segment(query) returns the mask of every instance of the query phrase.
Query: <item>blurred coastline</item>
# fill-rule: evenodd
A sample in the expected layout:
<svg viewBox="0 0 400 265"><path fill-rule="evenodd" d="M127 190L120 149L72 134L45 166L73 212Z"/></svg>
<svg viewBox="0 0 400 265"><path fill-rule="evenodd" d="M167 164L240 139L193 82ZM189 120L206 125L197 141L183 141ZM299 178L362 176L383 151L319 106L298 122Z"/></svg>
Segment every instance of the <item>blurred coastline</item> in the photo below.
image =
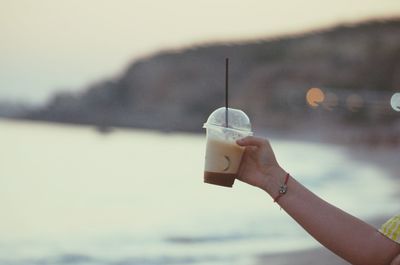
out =
<svg viewBox="0 0 400 265"><path fill-rule="evenodd" d="M211 111L223 105L224 58L228 56L231 60L231 106L245 111L251 117L256 135L272 138L279 143L296 142L314 143L326 149L340 147L351 158L344 167L357 162L379 168L392 177L393 185L398 188L400 183L398 156L400 152L400 114L390 107L390 97L400 89L400 18L381 21L373 21L352 25L345 25L306 34L242 43L212 44L175 51L164 51L132 63L122 75L109 80L101 80L81 92L60 92L53 96L45 105L37 106L10 103L0 103L0 126L13 128L13 123L21 127L21 132L28 133L24 123L36 122L43 126L64 124L66 129L74 125L83 130L85 139L94 139L102 145L93 149L102 151L103 167L107 167L107 151L118 152L122 150L125 157L139 155L123 146L130 141L140 144L134 137L140 131L150 135L150 131L156 135L157 144L162 145L163 137L176 137L182 134L190 138L185 144L190 147L192 139L200 148L202 142L198 139L202 125ZM271 265L302 264L314 264L335 265L348 264L322 248L316 248L311 250L271 253L259 255L258 263ZM307 103L306 94L311 87L322 89L326 101L312 102L315 106ZM367 221L378 227L389 215L376 215ZM108 149L101 149L109 139L121 138L121 127L124 131L123 140L117 140L118 148L109 143ZM54 144L61 138L69 133L54 133ZM125 169L130 168L130 159L124 161ZM77 262L65 260L71 264L85 263L84 259ZM15 146L22 149L27 148L16 141ZM130 172L122 177L129 183ZM92 169L98 165L91 156ZM33 159L38 148L29 152ZM68 168L60 162L61 171ZM107 168L110 175L114 174L113 169ZM188 169L186 174L193 174L193 169ZM36 136L43 137L39 128ZM81 137L75 136L85 146ZM400 190L395 198L398 202ZM170 150L165 146L165 154ZM3 151L3 159L8 155ZM78 144L71 140L70 145Z"/></svg>
<svg viewBox="0 0 400 265"><path fill-rule="evenodd" d="M211 111L224 104L224 57L231 57L230 78L230 106L242 109L251 117L255 127L266 128L279 132L290 131L324 130L330 132L331 138L342 142L340 130L348 128L352 143L354 139L367 143L400 145L400 115L390 107L390 97L400 88L400 19L394 18L389 20L378 20L355 24L349 24L299 35L241 43L207 45L174 51L166 51L138 60L130 65L120 76L107 80L100 80L81 92L58 92L45 105L32 107L14 106L10 103L0 106L0 115L6 117L57 122L95 125L105 132L107 127L124 127L153 129L167 132L178 131L201 132L201 125ZM325 92L325 101L310 108L305 99L307 91L315 86ZM392 143L380 143L382 137Z"/></svg>

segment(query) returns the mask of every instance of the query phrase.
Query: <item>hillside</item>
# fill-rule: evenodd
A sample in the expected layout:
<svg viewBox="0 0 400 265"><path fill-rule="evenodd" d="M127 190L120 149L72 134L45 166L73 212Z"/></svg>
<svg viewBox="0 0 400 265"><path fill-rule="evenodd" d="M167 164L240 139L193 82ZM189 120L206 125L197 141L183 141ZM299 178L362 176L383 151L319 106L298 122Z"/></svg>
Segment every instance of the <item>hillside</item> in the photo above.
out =
<svg viewBox="0 0 400 265"><path fill-rule="evenodd" d="M211 111L224 104L224 57L230 57L230 98L231 106L245 110L252 119L256 127L283 129L287 128L306 127L310 120L327 121L337 124L385 124L399 121L399 115L392 110L387 102L391 94L400 89L400 19L387 21L373 21L355 25L342 25L337 27L299 35L241 43L213 44L189 48L177 51L164 51L154 55L134 62L119 77L98 82L80 94L60 93L56 95L44 106L23 116L30 119L72 123L91 124L102 127L115 126L149 128L167 131L175 130L192 131L200 131L202 125ZM308 107L305 100L305 93L311 87L319 87L337 101L332 108L320 107L314 110ZM355 93L365 101L356 111L346 108L346 97Z"/></svg>

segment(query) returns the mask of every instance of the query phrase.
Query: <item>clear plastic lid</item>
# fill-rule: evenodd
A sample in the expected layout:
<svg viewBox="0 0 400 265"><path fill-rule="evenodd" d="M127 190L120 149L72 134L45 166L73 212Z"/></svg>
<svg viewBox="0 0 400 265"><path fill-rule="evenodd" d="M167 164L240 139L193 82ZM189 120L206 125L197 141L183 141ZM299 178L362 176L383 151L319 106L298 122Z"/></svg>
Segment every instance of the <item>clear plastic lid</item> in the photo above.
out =
<svg viewBox="0 0 400 265"><path fill-rule="evenodd" d="M251 132L252 128L251 127L251 123L249 118L242 110L236 109L228 108L228 126L226 126L226 107L221 107L212 112L208 118L206 123L204 124L203 128L207 128L215 126L222 127L227 127L236 130L242 131Z"/></svg>

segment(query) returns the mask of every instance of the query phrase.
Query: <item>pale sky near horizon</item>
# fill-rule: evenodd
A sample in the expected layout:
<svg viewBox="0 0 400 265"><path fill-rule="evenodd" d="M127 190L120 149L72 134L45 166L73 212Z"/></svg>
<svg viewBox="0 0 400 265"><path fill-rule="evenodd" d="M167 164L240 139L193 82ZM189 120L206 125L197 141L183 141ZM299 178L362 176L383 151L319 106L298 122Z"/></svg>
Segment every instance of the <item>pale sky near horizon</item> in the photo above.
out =
<svg viewBox="0 0 400 265"><path fill-rule="evenodd" d="M232 0L205 0L201 1L179 0L160 1L140 0L0 0L0 101L12 100L36 103L41 103L57 90L78 91L97 81L115 76L123 72L127 65L139 57L153 53L163 49L187 47L194 44L221 41L232 41L261 38L288 33L328 27L340 23L351 23L371 18L400 17L400 0L339 0L331 1L309 0L283 0L279 1L261 0L236 1Z"/></svg>

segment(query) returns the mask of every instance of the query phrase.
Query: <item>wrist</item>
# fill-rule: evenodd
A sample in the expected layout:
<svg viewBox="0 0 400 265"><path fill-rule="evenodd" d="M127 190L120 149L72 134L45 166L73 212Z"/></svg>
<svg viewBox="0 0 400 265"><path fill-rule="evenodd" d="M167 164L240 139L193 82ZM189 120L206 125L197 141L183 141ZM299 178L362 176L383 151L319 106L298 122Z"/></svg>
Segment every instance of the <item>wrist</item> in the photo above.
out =
<svg viewBox="0 0 400 265"><path fill-rule="evenodd" d="M284 182L287 172L279 166L277 166L269 169L267 174L265 174L265 177L263 183L258 187L265 191L273 198L274 198L279 194L279 190L281 186Z"/></svg>

